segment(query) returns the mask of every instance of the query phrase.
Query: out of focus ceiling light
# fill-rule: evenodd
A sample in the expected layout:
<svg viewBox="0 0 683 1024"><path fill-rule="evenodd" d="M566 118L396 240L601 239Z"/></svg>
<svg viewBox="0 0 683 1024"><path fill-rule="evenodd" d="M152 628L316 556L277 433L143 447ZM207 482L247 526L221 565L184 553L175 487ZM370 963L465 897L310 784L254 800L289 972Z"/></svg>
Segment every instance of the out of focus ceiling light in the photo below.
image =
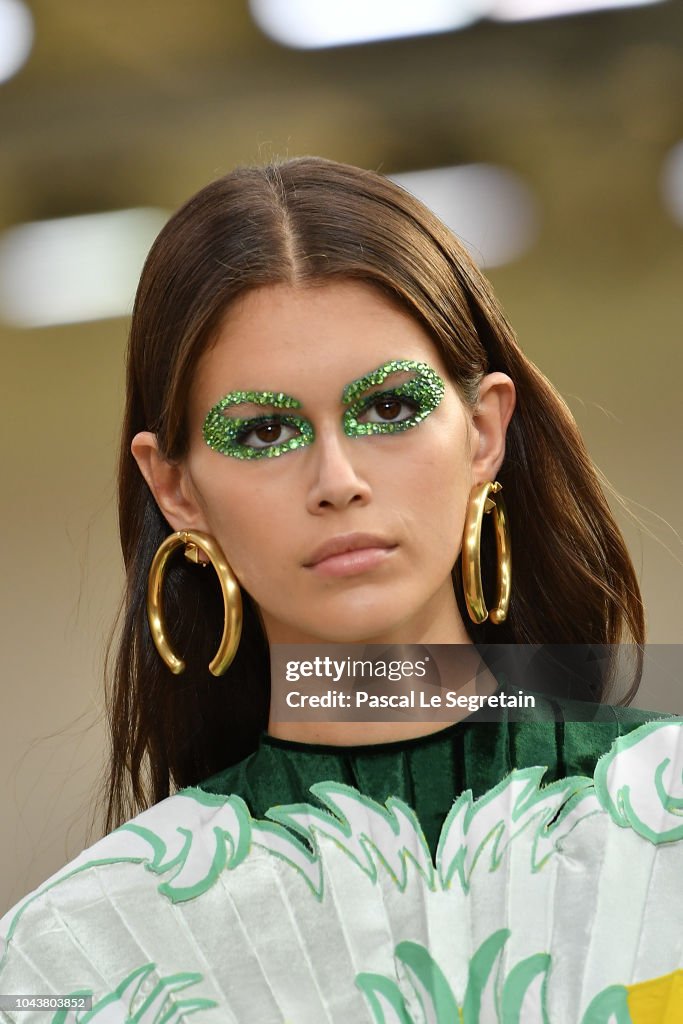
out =
<svg viewBox="0 0 683 1024"><path fill-rule="evenodd" d="M309 49L348 45L388 39L454 31L483 18L505 21L527 20L595 10L658 3L664 0L250 0L251 13L258 26L275 41L294 48Z"/></svg>
<svg viewBox="0 0 683 1024"><path fill-rule="evenodd" d="M538 19L577 14L594 11L640 6L663 2L663 0L490 0L487 6L486 16L498 21L518 21Z"/></svg>
<svg viewBox="0 0 683 1024"><path fill-rule="evenodd" d="M665 159L662 176L662 192L665 205L673 217L679 224L683 225L683 141L675 145Z"/></svg>
<svg viewBox="0 0 683 1024"><path fill-rule="evenodd" d="M0 0L0 83L12 77L25 63L31 50L33 39L33 21L29 10L21 0Z"/></svg>
<svg viewBox="0 0 683 1024"><path fill-rule="evenodd" d="M142 208L23 224L10 230L0 237L0 318L15 326L36 327L124 316L129 314L143 262L154 239L168 218L166 211L150 208Z"/></svg>
<svg viewBox="0 0 683 1024"><path fill-rule="evenodd" d="M320 48L449 31L467 25L481 17L484 0L383 0L280 0L250 0L251 11L255 21L264 32L278 42L296 48Z"/></svg>
<svg viewBox="0 0 683 1024"><path fill-rule="evenodd" d="M423 202L454 232L475 261L482 267L494 267L513 261L532 245L538 231L538 221L534 199L529 189L517 175L503 168L486 164L473 164L392 175L392 179Z"/></svg>

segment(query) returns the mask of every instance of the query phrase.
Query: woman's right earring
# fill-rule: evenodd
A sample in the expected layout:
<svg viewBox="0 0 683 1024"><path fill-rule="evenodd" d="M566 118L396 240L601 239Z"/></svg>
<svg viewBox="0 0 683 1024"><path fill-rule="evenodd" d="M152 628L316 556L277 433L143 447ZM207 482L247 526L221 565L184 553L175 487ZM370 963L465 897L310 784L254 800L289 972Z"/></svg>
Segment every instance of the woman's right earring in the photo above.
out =
<svg viewBox="0 0 683 1024"><path fill-rule="evenodd" d="M218 650L208 668L215 677L224 674L234 658L240 642L242 623L242 601L239 585L219 546L214 539L207 534L197 531L188 530L174 533L165 539L156 552L149 571L147 598L147 612L152 639L159 654L172 673L179 674L185 670L185 663L175 655L168 639L162 608L163 577L168 560L175 550L184 545L186 558L203 566L198 557L199 549L205 553L218 575L224 602L224 628Z"/></svg>
<svg viewBox="0 0 683 1024"><path fill-rule="evenodd" d="M511 547L509 526L505 504L501 493L502 485L497 481L475 485L470 494L466 515L462 547L462 575L465 603L471 620L479 625L487 619L496 624L502 623L507 618L511 589ZM485 605L481 574L481 535L483 516L492 512L494 516L497 554L497 583L496 606L489 611ZM496 494L495 501L491 496Z"/></svg>

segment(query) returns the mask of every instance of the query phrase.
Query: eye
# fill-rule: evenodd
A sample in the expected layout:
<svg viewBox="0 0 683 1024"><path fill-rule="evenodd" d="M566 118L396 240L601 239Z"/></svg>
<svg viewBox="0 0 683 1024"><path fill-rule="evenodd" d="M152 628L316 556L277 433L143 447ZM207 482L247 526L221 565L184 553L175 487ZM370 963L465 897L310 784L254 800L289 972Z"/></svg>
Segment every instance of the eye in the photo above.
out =
<svg viewBox="0 0 683 1024"><path fill-rule="evenodd" d="M252 421L244 426L236 436L237 443L256 450L263 450L275 445L284 443L299 435L301 431L296 427L284 423L278 419L267 419L269 420Z"/></svg>
<svg viewBox="0 0 683 1024"><path fill-rule="evenodd" d="M413 417L418 410L418 404L411 399L394 394L384 394L371 400L357 417L359 423L397 423L404 422Z"/></svg>

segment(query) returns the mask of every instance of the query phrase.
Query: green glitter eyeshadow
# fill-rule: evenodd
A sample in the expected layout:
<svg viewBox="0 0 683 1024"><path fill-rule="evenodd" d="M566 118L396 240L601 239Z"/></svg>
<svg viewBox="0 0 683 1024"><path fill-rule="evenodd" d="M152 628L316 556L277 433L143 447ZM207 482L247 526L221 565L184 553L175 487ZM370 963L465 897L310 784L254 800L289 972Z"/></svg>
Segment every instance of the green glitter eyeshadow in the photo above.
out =
<svg viewBox="0 0 683 1024"><path fill-rule="evenodd" d="M208 412L203 425L203 437L209 447L224 455L240 459L272 458L312 443L314 436L313 428L309 421L300 416L290 415L266 415L248 418L225 416L224 409L246 403L268 406L278 409L300 409L301 402L283 393L246 391L235 391L225 396ZM244 443L244 437L252 431L271 423L298 430L298 435L281 442L259 448Z"/></svg>
<svg viewBox="0 0 683 1024"><path fill-rule="evenodd" d="M437 408L445 393L445 383L428 364L410 360L392 360L346 386L342 394L342 402L351 407L343 413L342 421L345 434L350 437L397 433L415 427ZM312 444L315 436L312 424L302 416L289 414L267 414L251 418L226 416L224 410L247 403L286 410L301 408L301 402L281 392L235 391L222 398L208 413L203 424L203 437L208 446L223 455L245 460L272 458ZM382 401L413 403L415 410L402 420L379 422L359 422L360 417L374 405ZM245 438L252 432L269 425L276 425L297 431L296 435L279 442L259 447L245 443ZM392 373L409 372L415 375L411 380L386 390L367 394L370 389L382 384Z"/></svg>
<svg viewBox="0 0 683 1024"><path fill-rule="evenodd" d="M395 433L415 427L437 408L446 392L444 382L428 364L409 360L391 360L363 377L346 386L343 392L342 401L351 406L343 415L343 430L350 437ZM396 421L360 423L359 418L369 407L382 400L409 400L417 406L415 413L403 420ZM389 390L364 394L371 388L382 384L388 376L397 372L411 372L415 374L414 378Z"/></svg>

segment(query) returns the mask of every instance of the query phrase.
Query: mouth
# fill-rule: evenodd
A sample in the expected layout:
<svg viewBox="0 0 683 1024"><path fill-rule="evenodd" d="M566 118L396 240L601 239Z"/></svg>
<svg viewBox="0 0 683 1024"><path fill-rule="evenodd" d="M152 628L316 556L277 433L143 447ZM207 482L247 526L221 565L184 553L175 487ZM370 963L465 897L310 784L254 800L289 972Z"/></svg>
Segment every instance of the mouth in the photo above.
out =
<svg viewBox="0 0 683 1024"><path fill-rule="evenodd" d="M343 576L354 575L368 571L381 565L390 558L398 545L378 535L358 533L343 535L333 538L317 548L304 563L304 567L320 575L331 576Z"/></svg>

